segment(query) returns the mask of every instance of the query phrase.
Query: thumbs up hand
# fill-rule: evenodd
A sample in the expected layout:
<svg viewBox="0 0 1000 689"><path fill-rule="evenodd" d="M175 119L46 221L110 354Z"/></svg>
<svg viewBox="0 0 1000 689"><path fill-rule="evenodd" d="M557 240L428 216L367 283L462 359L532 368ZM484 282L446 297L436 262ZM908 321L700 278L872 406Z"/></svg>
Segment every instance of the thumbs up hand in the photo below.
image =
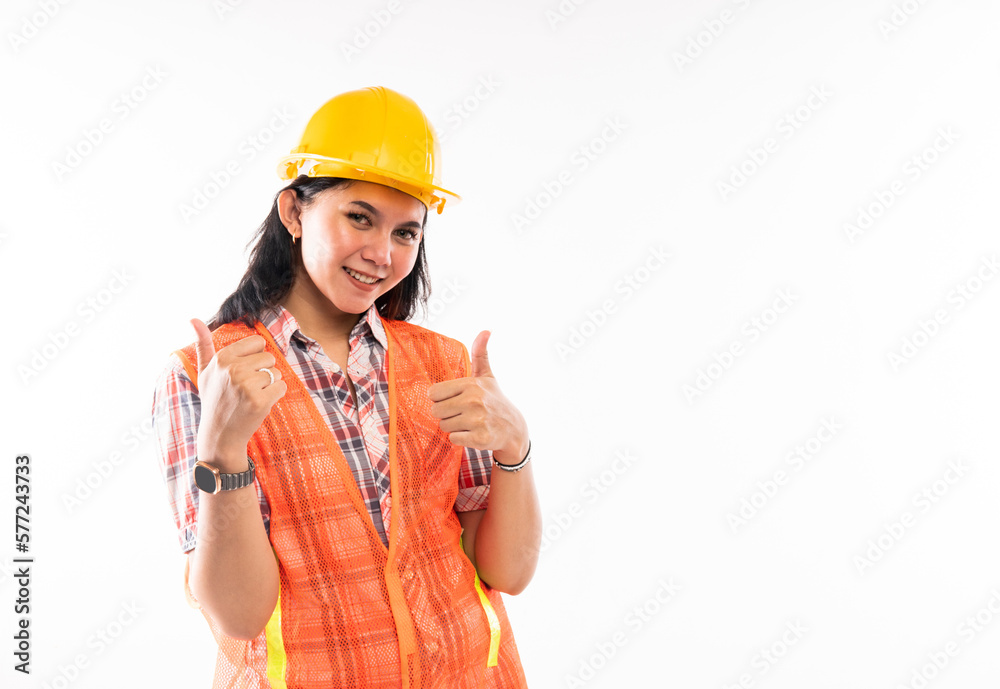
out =
<svg viewBox="0 0 1000 689"><path fill-rule="evenodd" d="M197 335L198 382L201 411L198 433L198 454L206 461L231 458L245 465L246 446L273 406L286 393L287 387L275 365L275 357L265 350L265 339L257 334L227 345L216 353L209 328L197 318L191 321ZM269 368L274 376L273 384L270 377L262 368Z"/></svg>
<svg viewBox="0 0 1000 689"><path fill-rule="evenodd" d="M472 376L440 382L429 387L428 393L432 403L431 414L440 420L440 428L448 434L453 444L483 450L492 450L498 462L514 464L519 462L528 451L528 431L526 423L520 412L502 393L490 367L487 351L487 343L491 333L483 330L474 341L470 353L470 359Z"/></svg>

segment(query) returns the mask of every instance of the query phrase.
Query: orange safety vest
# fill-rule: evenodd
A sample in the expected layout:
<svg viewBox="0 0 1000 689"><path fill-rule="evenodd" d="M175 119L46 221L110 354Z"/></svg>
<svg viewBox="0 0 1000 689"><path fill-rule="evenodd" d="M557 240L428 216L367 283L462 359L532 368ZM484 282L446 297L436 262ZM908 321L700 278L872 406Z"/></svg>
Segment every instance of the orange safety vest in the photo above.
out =
<svg viewBox="0 0 1000 689"><path fill-rule="evenodd" d="M213 689L314 688L524 688L526 681L500 593L483 584L461 546L461 526L454 509L463 448L452 444L430 412L429 385L471 373L469 355L462 343L404 321L383 320L388 343L389 442L392 507L388 550L380 539L338 443L301 380L294 373L262 322L251 329L238 322L221 325L212 335L216 350L253 334L263 335L288 388L248 443L257 478L270 504L270 541L279 565L279 601L264 631L250 642L227 637L203 609L219 645ZM178 352L192 381L197 385L197 354L193 343Z"/></svg>

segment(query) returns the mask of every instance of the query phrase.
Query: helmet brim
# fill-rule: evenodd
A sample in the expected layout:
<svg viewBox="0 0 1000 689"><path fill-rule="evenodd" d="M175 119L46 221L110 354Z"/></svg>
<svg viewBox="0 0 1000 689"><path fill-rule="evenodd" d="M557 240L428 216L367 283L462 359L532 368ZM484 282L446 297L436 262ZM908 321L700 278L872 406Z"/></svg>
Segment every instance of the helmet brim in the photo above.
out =
<svg viewBox="0 0 1000 689"><path fill-rule="evenodd" d="M400 190L420 200L429 209L436 208L438 213L442 212L446 202L455 205L461 201L461 197L453 192L442 187L399 175L391 175L376 167L354 162L313 154L298 154L287 155L278 162L277 173L282 180L290 180L304 174L311 177L338 177L381 184Z"/></svg>

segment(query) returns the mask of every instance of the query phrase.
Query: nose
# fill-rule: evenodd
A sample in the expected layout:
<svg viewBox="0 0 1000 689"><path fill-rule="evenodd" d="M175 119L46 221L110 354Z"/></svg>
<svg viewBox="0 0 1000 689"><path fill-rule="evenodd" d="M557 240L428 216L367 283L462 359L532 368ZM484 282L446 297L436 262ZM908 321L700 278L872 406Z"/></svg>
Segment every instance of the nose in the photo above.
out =
<svg viewBox="0 0 1000 689"><path fill-rule="evenodd" d="M366 236L367 240L361 254L362 258L373 263L377 266L389 266L391 262L391 233L387 231L369 231Z"/></svg>

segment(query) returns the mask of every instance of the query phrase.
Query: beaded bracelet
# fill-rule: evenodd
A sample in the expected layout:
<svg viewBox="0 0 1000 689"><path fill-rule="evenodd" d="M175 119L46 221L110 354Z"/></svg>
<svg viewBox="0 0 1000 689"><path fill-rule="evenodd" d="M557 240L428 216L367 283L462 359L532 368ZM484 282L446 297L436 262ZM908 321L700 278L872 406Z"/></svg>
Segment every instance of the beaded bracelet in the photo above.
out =
<svg viewBox="0 0 1000 689"><path fill-rule="evenodd" d="M531 459L531 442L529 439L529 447L525 457L518 464L510 465L503 464L497 461L494 456L493 460L493 464L505 471L515 473L521 470Z"/></svg>

